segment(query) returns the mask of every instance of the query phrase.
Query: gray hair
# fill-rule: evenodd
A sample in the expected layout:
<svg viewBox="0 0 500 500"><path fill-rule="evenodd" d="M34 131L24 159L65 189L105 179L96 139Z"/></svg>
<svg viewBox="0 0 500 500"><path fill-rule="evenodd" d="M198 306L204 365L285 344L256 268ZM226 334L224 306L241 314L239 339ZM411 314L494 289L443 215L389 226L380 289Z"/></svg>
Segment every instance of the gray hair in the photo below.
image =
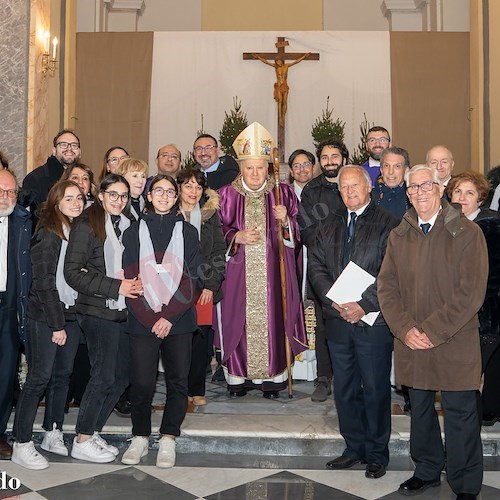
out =
<svg viewBox="0 0 500 500"><path fill-rule="evenodd" d="M337 180L337 183L340 184L342 174L343 174L344 170L348 169L352 169L356 170L361 173L370 189L372 188L372 182L369 174L367 170L363 167L359 165L348 164L350 165L345 165L340 168Z"/></svg>
<svg viewBox="0 0 500 500"><path fill-rule="evenodd" d="M393 146L383 150L383 151L380 158L380 164L382 165L386 155L391 154L402 156L404 159L404 165L405 169L410 167L410 162L408 152L403 148Z"/></svg>
<svg viewBox="0 0 500 500"><path fill-rule="evenodd" d="M411 169L405 173L405 182L408 187L409 183L409 180L411 175L416 173L420 171L426 171L430 173L431 173L433 181L437 183L438 184L440 184L438 173L436 169L425 164L418 164L414 166Z"/></svg>

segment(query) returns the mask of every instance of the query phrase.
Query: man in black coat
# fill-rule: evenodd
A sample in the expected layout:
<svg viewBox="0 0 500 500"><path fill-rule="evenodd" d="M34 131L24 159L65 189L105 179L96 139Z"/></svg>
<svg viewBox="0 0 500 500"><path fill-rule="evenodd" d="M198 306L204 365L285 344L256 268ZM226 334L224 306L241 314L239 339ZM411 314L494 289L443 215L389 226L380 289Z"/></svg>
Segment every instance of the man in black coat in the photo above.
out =
<svg viewBox="0 0 500 500"><path fill-rule="evenodd" d="M398 220L389 212L378 206L370 199L371 183L368 172L361 166L348 165L341 169L338 178L339 190L346 208L335 211L319 228L313 244L309 248L309 278L315 292L322 302L326 333L333 370L334 394L338 416L340 432L346 441L346 447L342 455L327 463L328 469L347 469L360 462L367 462L365 477L376 479L384 475L389 459L388 447L391 425L391 393L390 378L393 338L380 312L371 327L365 315L380 310L377 295L377 280L361 292L361 298L355 297L344 303L337 303L325 296L347 265L351 261L376 278L383 260L389 232L398 225Z"/></svg>
<svg viewBox="0 0 500 500"><path fill-rule="evenodd" d="M31 284L31 265L29 249L32 230L32 224L29 212L16 203L17 195L17 181L13 173L9 170L4 169L0 171L0 459L6 459L10 458L12 450L6 439L5 433L12 407L13 394L20 343L20 339L24 337L24 322L26 315L27 298Z"/></svg>
<svg viewBox="0 0 500 500"><path fill-rule="evenodd" d="M329 214L340 208L344 207L337 185L337 178L340 167L346 164L349 154L345 145L336 138L330 138L320 143L317 148L316 153L322 171L321 175L311 180L303 189L297 219L299 224L301 240L308 249L314 240L315 234L321 222L327 218ZM317 378L315 382L315 389L310 399L314 402L324 402L331 393L332 371L330 357L324 330L324 319L321 312L321 302L315 297L313 293L309 292L308 297L314 300L316 315L316 340L315 347L317 363Z"/></svg>
<svg viewBox="0 0 500 500"><path fill-rule="evenodd" d="M240 171L239 167L235 159L228 155L220 157L221 149L214 137L208 134L201 134L196 139L193 146L194 156L197 162L196 168L198 168L206 175L208 186L213 189L217 190L222 187L231 183L236 178Z"/></svg>
<svg viewBox="0 0 500 500"><path fill-rule="evenodd" d="M79 139L73 131L69 129L63 129L54 137L52 155L48 158L46 163L30 172L24 179L22 188L19 198L19 203L23 206L29 208L35 219L38 206L47 199L48 192L51 188L60 178L66 168L76 163L80 160L81 152Z"/></svg>

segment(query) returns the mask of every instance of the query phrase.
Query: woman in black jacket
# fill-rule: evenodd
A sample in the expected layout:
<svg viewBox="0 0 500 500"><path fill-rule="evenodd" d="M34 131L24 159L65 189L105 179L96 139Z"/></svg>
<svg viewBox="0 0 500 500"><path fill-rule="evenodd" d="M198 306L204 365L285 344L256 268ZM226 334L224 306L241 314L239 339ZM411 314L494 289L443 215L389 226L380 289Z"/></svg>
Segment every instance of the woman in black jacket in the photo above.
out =
<svg viewBox="0 0 500 500"><path fill-rule="evenodd" d="M129 185L123 177L110 173L101 182L96 200L75 222L70 237L64 267L65 279L79 293L76 305L79 321L86 338L91 366L91 376L82 399L76 426L77 436L74 440L71 457L101 463L113 461L118 453L118 448L109 445L99 434L116 403L128 384L128 365L129 343L124 327L127 316L125 297L135 297L142 293L142 284L138 278L124 279L121 263L123 248L121 241L123 233L130 225L130 220L122 213L129 203Z"/></svg>
<svg viewBox="0 0 500 500"><path fill-rule="evenodd" d="M63 267L72 220L82 213L84 206L84 194L76 183L67 180L56 183L49 191L47 201L40 206L38 226L32 240L31 253L33 280L27 309L28 323L28 376L17 404L13 433L16 439L13 448L12 461L28 469L43 469L49 466L48 461L36 451L32 439L32 432L39 401L46 390L44 426L46 432L41 446L44 450L67 457L68 451L64 444L62 431L67 393L74 360L80 337L80 329L76 320L75 305L76 293L64 280Z"/></svg>
<svg viewBox="0 0 500 500"><path fill-rule="evenodd" d="M197 273L201 263L198 236L194 227L184 221L176 206L178 187L173 178L166 175L158 175L153 178L147 195L148 205L139 222L126 231L124 238L123 268L126 277L140 275L144 286L144 296L127 301L129 312L127 331L130 335L130 365L132 433L132 442L122 458L122 462L129 465L139 464L141 458L148 453L149 436L151 432L151 404L156 384L158 362L160 354L165 372L167 398L160 429L159 449L156 464L160 468L174 467L175 461L175 438L180 435L180 427L187 411L188 378L191 356L192 334L197 329L195 306L203 284Z"/></svg>
<svg viewBox="0 0 500 500"><path fill-rule="evenodd" d="M484 175L471 171L467 171L452 177L447 187L448 195L453 203L461 204L463 214L469 219L477 223L481 229L485 238L488 250L489 270L486 294L483 304L478 312L480 340L484 381L481 399L482 421L482 426L490 426L500 420L500 397L498 389L498 381L500 377L500 235L500 217L498 212L483 207L491 187Z"/></svg>
<svg viewBox="0 0 500 500"><path fill-rule="evenodd" d="M204 282L204 286L198 302L199 306L209 307L218 303L222 298L221 286L225 276L225 255L226 247L220 220L217 211L219 207L219 197L216 191L208 188L205 175L201 171L194 169L185 169L180 171L177 177L177 182L179 186L179 206L185 220L196 227L200 240L203 265L202 278ZM206 405L205 390L206 367L212 356L207 353L213 350L212 312L210 308L207 319L198 318L199 329L193 337L192 356L189 377L189 397L195 406Z"/></svg>

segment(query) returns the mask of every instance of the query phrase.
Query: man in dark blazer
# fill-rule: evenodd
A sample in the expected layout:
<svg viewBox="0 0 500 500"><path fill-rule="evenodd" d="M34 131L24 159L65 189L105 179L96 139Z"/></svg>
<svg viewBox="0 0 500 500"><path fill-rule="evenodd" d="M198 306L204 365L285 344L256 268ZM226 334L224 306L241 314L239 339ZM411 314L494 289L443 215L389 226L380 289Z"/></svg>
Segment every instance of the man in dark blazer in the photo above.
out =
<svg viewBox="0 0 500 500"><path fill-rule="evenodd" d="M321 300L327 338L333 370L333 385L340 432L347 444L343 454L327 463L328 469L347 469L360 462L367 463L365 477L374 479L382 477L385 473L389 458L388 446L391 426L391 391L390 378L393 338L383 318L379 313L372 322L365 315L380 311L377 296L377 277L384 255L389 232L399 223L394 215L378 206L370 199L371 185L368 173L362 166L348 165L340 169L338 180L340 193L345 206L332 213L319 227L315 240L309 248L308 272L310 281L317 296ZM360 292L361 298L354 295L347 302L337 303L327 297L328 291L351 261L375 278L375 282Z"/></svg>
<svg viewBox="0 0 500 500"><path fill-rule="evenodd" d="M63 129L54 137L52 153L45 164L36 168L28 174L24 179L22 188L19 197L19 203L23 206L29 208L36 221L36 212L39 204L45 201L51 188L60 178L66 168L77 163L80 159L81 153L80 144L80 140L72 130L68 129Z"/></svg>
<svg viewBox="0 0 500 500"><path fill-rule="evenodd" d="M240 171L239 167L235 159L228 155L220 157L221 149L214 137L208 134L201 134L195 141L193 146L194 156L197 162L196 168L198 168L206 175L208 186L213 189L217 190L222 187L231 183L236 178Z"/></svg>
<svg viewBox="0 0 500 500"><path fill-rule="evenodd" d="M31 265L29 251L32 228L30 213L25 209L16 203L18 186L14 175L9 169L2 169L0 173L0 459L9 459L13 450L6 441L6 429L12 407L13 394L20 343L20 338L24 339L24 322L28 295L31 284Z"/></svg>

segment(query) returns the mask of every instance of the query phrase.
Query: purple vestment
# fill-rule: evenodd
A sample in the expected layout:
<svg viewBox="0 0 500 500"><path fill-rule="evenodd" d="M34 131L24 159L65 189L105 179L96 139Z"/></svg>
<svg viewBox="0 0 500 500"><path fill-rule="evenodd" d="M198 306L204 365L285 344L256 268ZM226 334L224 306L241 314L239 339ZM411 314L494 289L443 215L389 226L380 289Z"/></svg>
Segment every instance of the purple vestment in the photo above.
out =
<svg viewBox="0 0 500 500"><path fill-rule="evenodd" d="M223 358L222 364L226 367L230 375L247 378L246 288L245 245L239 244L227 262L225 281L223 283L224 297L216 311L217 320L213 322L216 333L216 343L222 336ZM269 367L269 379L286 370L284 326L281 292L277 230L277 224L272 208L276 204L274 188L265 195L266 221L266 236L267 306ZM300 237L296 217L298 210L298 201L291 186L280 183L281 204L286 206L296 248L284 247L284 258L286 273L287 318L286 333L290 343L293 357L308 348L300 291L298 270L301 266ZM221 208L219 212L227 245L230 246L237 232L245 229L245 197L234 188L238 179L231 185L225 186L219 190Z"/></svg>

